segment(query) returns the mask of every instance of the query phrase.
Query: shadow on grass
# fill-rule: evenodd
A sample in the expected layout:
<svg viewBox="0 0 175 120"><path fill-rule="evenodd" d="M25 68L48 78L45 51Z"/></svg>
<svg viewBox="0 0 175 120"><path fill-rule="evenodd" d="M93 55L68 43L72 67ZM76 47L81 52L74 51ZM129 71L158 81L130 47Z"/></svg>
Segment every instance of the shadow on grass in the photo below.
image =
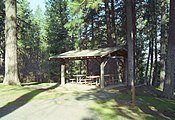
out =
<svg viewBox="0 0 175 120"><path fill-rule="evenodd" d="M25 86L38 85L42 83L40 82L32 82L30 83L24 83L20 86Z"/></svg>
<svg viewBox="0 0 175 120"><path fill-rule="evenodd" d="M0 118L7 115L21 107L27 103L34 97L39 94L48 90L50 90L54 89L60 85L58 84L55 85L47 88L37 89L32 91L26 94L25 94L13 101L8 103L8 104L0 108Z"/></svg>
<svg viewBox="0 0 175 120"><path fill-rule="evenodd" d="M160 116L163 119L170 119L174 120L175 116L175 98L174 100L170 100L165 98L162 98L162 93L161 91L156 89L156 88L149 86L145 86L142 90L142 88L137 89L139 90L137 93L137 101L140 101L145 104L139 104L138 106L144 113L149 114L156 116Z"/></svg>
<svg viewBox="0 0 175 120"><path fill-rule="evenodd" d="M127 119L132 120L139 119L139 117L142 119L146 119L153 120L157 119L164 120L173 120L175 117L175 101L166 99L160 97L161 92L152 87L146 86L139 88L136 89L136 106L132 106L131 103L131 99L130 90L126 88L122 89L122 88L110 90L103 90L89 91L89 93L83 95L76 98L78 100L91 100L95 101L95 105L90 108L94 110L102 116L105 120L116 119Z"/></svg>

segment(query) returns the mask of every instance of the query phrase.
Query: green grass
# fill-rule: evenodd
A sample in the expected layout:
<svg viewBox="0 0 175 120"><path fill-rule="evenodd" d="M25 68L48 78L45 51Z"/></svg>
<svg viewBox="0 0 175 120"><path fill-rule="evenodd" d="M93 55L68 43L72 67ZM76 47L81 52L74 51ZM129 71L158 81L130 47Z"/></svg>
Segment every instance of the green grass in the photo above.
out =
<svg viewBox="0 0 175 120"><path fill-rule="evenodd" d="M56 83L39 83L41 84L33 83L28 83L24 84L21 86L13 86L3 85L1 82L0 84L0 107L2 107L10 103L10 105L13 104L21 104L29 102L35 100L42 100L58 98L60 96L67 94L75 96L80 96L85 93L79 91L71 90L67 90L57 89L58 85L57 87Z"/></svg>
<svg viewBox="0 0 175 120"><path fill-rule="evenodd" d="M146 91L144 94L143 90L146 90L144 89L149 90L145 87L140 89L142 89L142 90L138 89L137 90L138 95L136 97L136 106L132 106L130 102L131 102L131 96L129 92L119 92L117 95L107 99L108 100L98 100L91 104L91 109L95 110L101 117L104 120L174 120L175 116L175 100L170 100L154 96L155 95L149 94ZM140 91L141 93L138 92Z"/></svg>
<svg viewBox="0 0 175 120"><path fill-rule="evenodd" d="M94 103L91 104L91 109L95 110L101 117L104 120L133 120L131 119L136 120L164 120L165 118L160 117L162 116L157 116L149 114L144 113L140 108L136 106L136 107L125 105L117 105L118 104L114 101L116 100L112 100L108 101L102 101ZM114 105L115 103L116 105Z"/></svg>
<svg viewBox="0 0 175 120"><path fill-rule="evenodd" d="M5 105L11 102L11 104L14 100L15 101L14 104L17 104L23 102L28 102L32 100L33 100L50 99L55 98L64 94L64 93L61 92L54 89L48 89L52 87L52 86L46 83L41 83L43 84L35 85L18 86L9 86L0 84L0 107ZM53 83L52 85L54 85Z"/></svg>

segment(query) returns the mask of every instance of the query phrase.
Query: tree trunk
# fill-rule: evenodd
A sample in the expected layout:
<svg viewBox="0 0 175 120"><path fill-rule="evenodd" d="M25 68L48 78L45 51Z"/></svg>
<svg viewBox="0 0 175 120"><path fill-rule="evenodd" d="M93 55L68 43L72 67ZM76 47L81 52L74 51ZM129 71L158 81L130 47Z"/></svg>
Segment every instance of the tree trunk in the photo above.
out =
<svg viewBox="0 0 175 120"><path fill-rule="evenodd" d="M167 52L167 56L166 71L164 83L163 94L163 96L170 99L171 98L173 98L174 94L174 89L175 73L175 53L174 55L175 51L175 39L174 41L175 35L175 23L174 25L175 21L175 0L170 0L170 15L169 32L168 41Z"/></svg>
<svg viewBox="0 0 175 120"><path fill-rule="evenodd" d="M150 4L148 0L147 3L148 1L146 10L147 16L147 40L149 41L149 45L148 50L149 48L147 63L146 67L145 76L144 84L147 85L149 84L148 78L149 80L148 75L150 62L151 52L151 46L150 33L151 29L150 22L151 24L150 19L151 21L150 16Z"/></svg>
<svg viewBox="0 0 175 120"><path fill-rule="evenodd" d="M129 1L126 1L127 17L127 38L128 54L128 69L129 67L128 72L129 70L128 75L128 80L129 80L128 84L129 86L133 84L132 81L133 83L134 77L134 69L133 71L134 67L134 59L133 55L134 57L133 48L133 28L132 24L133 26L132 17L132 11L131 4L132 4L131 0L127 0Z"/></svg>
<svg viewBox="0 0 175 120"><path fill-rule="evenodd" d="M148 4L147 11L148 9L148 40L150 40L149 51L151 61L150 62L149 77L149 85L152 85L153 83L153 70L154 54L154 46L155 38L157 37L155 33L156 33L156 29L155 25L156 27L156 22L154 21L156 21L155 17L156 19L155 8L155 1L151 0L149 0L147 4Z"/></svg>
<svg viewBox="0 0 175 120"><path fill-rule="evenodd" d="M17 26L16 21L17 23L16 6L16 0L6 0L5 3L6 16L5 25L5 34L6 46L5 51L6 49L5 56L5 77L3 83L9 85L20 85L20 82L18 76L17 59Z"/></svg>
<svg viewBox="0 0 175 120"><path fill-rule="evenodd" d="M88 37L88 33L87 35L88 31L88 26L86 22L85 25L85 29L86 35L85 33L85 38L84 43L85 41L84 46L85 44L85 49L88 49L88 40L89 42Z"/></svg>
<svg viewBox="0 0 175 120"><path fill-rule="evenodd" d="M157 75L158 67L158 61L157 63L158 59L157 44L158 43L157 38L157 13L156 15L157 11L157 8L156 10L157 7L156 8L157 1L158 0L155 0L154 7L154 15L153 13L154 17L154 23L153 21L154 25L154 45L155 49L154 47L155 57L154 65L153 80L153 85L156 86L157 86L158 74Z"/></svg>
<svg viewBox="0 0 175 120"><path fill-rule="evenodd" d="M107 34L107 46L110 47L114 47L114 45L115 47L114 42L111 35L112 33L111 23L110 16L110 15L109 0L105 0L105 10L106 24L106 28L107 32L106 30ZM116 70L116 63L114 59L110 59L109 61L110 61L108 65L107 63L106 69L107 73L111 74L115 74Z"/></svg>
<svg viewBox="0 0 175 120"><path fill-rule="evenodd" d="M109 8L109 0L105 0L105 12L106 22L107 36L107 41L108 45L106 46L113 47L114 45L114 44L112 40L111 31L110 19Z"/></svg>
<svg viewBox="0 0 175 120"><path fill-rule="evenodd" d="M95 46L94 33L94 15L93 17L94 13L94 10L92 10L91 13L91 28L92 32L91 30L92 40L91 38L92 43L92 47L90 48L94 48ZM87 34L88 34L88 33L87 32Z"/></svg>
<svg viewBox="0 0 175 120"><path fill-rule="evenodd" d="M113 42L116 41L115 45L116 43L117 45L116 36L116 31L115 18L115 12L114 1L116 0L111 0L111 7L112 21L112 38Z"/></svg>
<svg viewBox="0 0 175 120"><path fill-rule="evenodd" d="M153 43L154 39L153 36L154 38L153 33L149 33L151 34L151 40L152 38L151 42L150 51L151 52L150 55L151 59L150 57L151 61L150 64L149 77L149 85L152 85L152 81L153 81L152 77L153 65L153 56L154 58L153 51ZM152 30L152 32L153 32L153 31Z"/></svg>
<svg viewBox="0 0 175 120"><path fill-rule="evenodd" d="M155 58L154 67L153 80L153 85L156 86L157 86L158 75L157 74L158 68L157 65L158 67L157 63L158 65L157 61L158 59L157 52L157 38L155 38Z"/></svg>
<svg viewBox="0 0 175 120"><path fill-rule="evenodd" d="M137 79L136 74L137 70L136 72L137 66L136 65L137 61L136 57L137 59L136 54L136 7L135 9L136 5L136 0L132 0L132 10L133 16L132 14L133 26L133 47L134 61L134 73L135 83L138 84L138 77Z"/></svg>
<svg viewBox="0 0 175 120"><path fill-rule="evenodd" d="M147 62L146 69L145 77L144 84L147 85L148 85L148 74L149 64L151 52L150 46L151 48L151 41L149 41L149 50Z"/></svg>
<svg viewBox="0 0 175 120"><path fill-rule="evenodd" d="M157 52L158 54L157 49L157 18L158 20L157 15L157 11L158 13L156 5L157 4L157 0L154 0L153 3L153 23L152 21L153 25L153 27L154 33L153 31L154 35L153 33L154 37L153 38L154 42L153 40L154 45L153 43L154 49L154 53L155 57L154 66L153 76L152 79L153 79L152 82L153 80L152 84L153 86L157 86L158 75L157 72L158 71L157 67L158 63L157 64L158 57Z"/></svg>
<svg viewBox="0 0 175 120"><path fill-rule="evenodd" d="M165 0L161 0L161 33L160 48L160 89L163 90L163 81L165 77L165 64L166 50L166 41L165 34L166 20L166 8L165 6L166 2Z"/></svg>
<svg viewBox="0 0 175 120"><path fill-rule="evenodd" d="M125 1L126 3L127 19L127 38L128 54L128 85L131 86L132 100L132 104L135 105L135 94L134 79L134 52L133 48L134 50L133 43L133 27L132 12L132 0L127 0Z"/></svg>

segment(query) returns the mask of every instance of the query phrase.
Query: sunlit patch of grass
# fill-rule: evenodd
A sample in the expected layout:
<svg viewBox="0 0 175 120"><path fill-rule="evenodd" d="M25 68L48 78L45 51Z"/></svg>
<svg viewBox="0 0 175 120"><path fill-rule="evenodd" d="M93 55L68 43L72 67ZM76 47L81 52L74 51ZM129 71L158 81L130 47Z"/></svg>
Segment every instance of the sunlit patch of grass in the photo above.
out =
<svg viewBox="0 0 175 120"><path fill-rule="evenodd" d="M129 92L125 92L123 93L119 93L112 97L107 100L99 100L95 102L91 105L91 109L95 110L101 117L104 120L123 120L121 119L128 120L132 120L130 119L137 120L173 120L174 117L175 119L175 102L174 100L170 100L158 97L153 95L153 96L149 93L143 93L138 95L140 96L136 96L136 106L132 106L131 103L131 96Z"/></svg>
<svg viewBox="0 0 175 120"><path fill-rule="evenodd" d="M111 99L113 100L103 101L98 101L91 104L91 109L96 111L100 116L103 120L132 120L130 119L137 120L163 120L164 118L159 117L161 116L156 116L144 113L140 108L136 106L134 107L132 106L120 105L115 101L117 100Z"/></svg>
<svg viewBox="0 0 175 120"><path fill-rule="evenodd" d="M144 110L148 111L155 112L169 116L166 118L168 119L168 117L174 118L173 117L175 118L175 100L169 100L165 98L161 98L160 95L160 91L158 90L157 92L157 88L152 87L148 86L143 86L145 87L139 88L137 89L136 92L138 95L136 95L136 102L138 107ZM116 97L117 102L118 101L122 100L127 101L131 101L131 97L130 93L126 92L128 93L123 93ZM164 116L165 118L164 119L167 117L165 116ZM143 92L144 90L145 92L145 93ZM157 93L158 95L155 94Z"/></svg>
<svg viewBox="0 0 175 120"><path fill-rule="evenodd" d="M165 111L170 111L175 113L175 101L173 100L169 100L164 98L145 96L137 96L137 100L143 101L142 102L142 106L154 106L154 109L158 109L160 111L164 110Z"/></svg>
<svg viewBox="0 0 175 120"><path fill-rule="evenodd" d="M96 111L97 111L97 113L103 118L101 119L108 120L113 119L117 119L116 113L114 105L115 105L115 100L111 100L107 101L98 101L91 104L90 108Z"/></svg>
<svg viewBox="0 0 175 120"><path fill-rule="evenodd" d="M123 120L121 119L128 120L133 119L137 120L138 118L138 120L142 117L139 115L143 114L137 107L125 106L118 105L118 104L115 99L111 99L113 100L103 101L98 101L94 103L91 104L91 109L95 110L100 115L103 120ZM134 111L136 112L133 112Z"/></svg>
<svg viewBox="0 0 175 120"><path fill-rule="evenodd" d="M24 88L20 86L14 86L0 85L0 106L12 101L13 101L19 97L23 95L32 91L32 89Z"/></svg>
<svg viewBox="0 0 175 120"><path fill-rule="evenodd" d="M50 99L51 99L55 98L64 94L64 93L61 92L53 89L51 90L44 90L47 88L53 87L51 86L55 84L52 84L52 85L45 83L42 84L36 85L19 86L12 86L4 85L0 84L0 106L2 106L6 105L6 104L16 100L17 99L18 99L23 96L22 100L18 101L19 102L23 102L27 101L28 102L32 100Z"/></svg>
<svg viewBox="0 0 175 120"><path fill-rule="evenodd" d="M32 100L39 100L52 99L56 98L65 94L66 93L63 93L59 92L61 93L55 92L56 93L51 92L53 93L41 92L43 93L38 94L40 95L34 96Z"/></svg>
<svg viewBox="0 0 175 120"><path fill-rule="evenodd" d="M15 104L21 103L24 102L24 103L29 102L33 100L40 100L53 99L58 98L58 97L66 94L74 96L76 96L84 94L86 94L80 91L70 90L66 90L62 88L56 87L52 89L49 89L56 85L56 83L24 83L26 84L22 84L22 86L11 86L0 84L0 107L5 105L11 102L12 102ZM22 96L22 99L18 99L21 98ZM13 102L14 100L16 102Z"/></svg>
<svg viewBox="0 0 175 120"><path fill-rule="evenodd" d="M140 120L166 120L166 119L159 116L157 116L149 114L142 114ZM168 118L167 120L169 120Z"/></svg>

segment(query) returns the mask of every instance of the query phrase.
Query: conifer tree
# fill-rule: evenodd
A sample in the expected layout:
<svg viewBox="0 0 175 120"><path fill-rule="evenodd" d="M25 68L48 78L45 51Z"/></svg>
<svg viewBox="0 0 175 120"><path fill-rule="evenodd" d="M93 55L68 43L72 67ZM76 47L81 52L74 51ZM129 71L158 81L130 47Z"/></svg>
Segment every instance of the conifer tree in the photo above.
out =
<svg viewBox="0 0 175 120"><path fill-rule="evenodd" d="M6 20L5 21L5 75L3 83L9 85L20 85L20 83L18 75L17 58L17 21L16 4L16 0L6 0L5 3Z"/></svg>

